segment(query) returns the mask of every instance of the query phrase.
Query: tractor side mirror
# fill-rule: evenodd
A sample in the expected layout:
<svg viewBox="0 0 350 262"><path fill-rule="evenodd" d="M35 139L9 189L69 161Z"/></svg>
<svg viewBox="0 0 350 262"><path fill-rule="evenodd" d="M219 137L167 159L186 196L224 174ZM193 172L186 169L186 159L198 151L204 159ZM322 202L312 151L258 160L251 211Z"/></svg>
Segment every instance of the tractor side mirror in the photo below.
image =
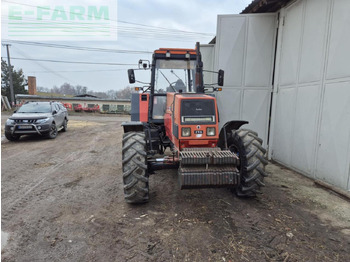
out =
<svg viewBox="0 0 350 262"><path fill-rule="evenodd" d="M223 86L224 84L224 71L220 69L218 72L218 84L219 86Z"/></svg>
<svg viewBox="0 0 350 262"><path fill-rule="evenodd" d="M135 77L134 70L132 69L128 69L128 73L129 83L131 84L135 83Z"/></svg>

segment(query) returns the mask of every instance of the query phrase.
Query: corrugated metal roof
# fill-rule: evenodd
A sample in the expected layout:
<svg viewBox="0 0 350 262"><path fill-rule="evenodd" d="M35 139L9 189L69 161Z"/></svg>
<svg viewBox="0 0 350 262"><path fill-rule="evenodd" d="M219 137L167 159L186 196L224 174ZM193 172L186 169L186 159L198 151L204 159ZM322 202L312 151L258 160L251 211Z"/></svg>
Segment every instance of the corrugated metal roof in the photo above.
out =
<svg viewBox="0 0 350 262"><path fill-rule="evenodd" d="M80 95L76 95L73 97L86 97L99 98L99 97L93 95L87 94L84 94Z"/></svg>
<svg viewBox="0 0 350 262"><path fill-rule="evenodd" d="M290 3L291 2L296 0L255 0L245 8L241 13L241 14L254 13L260 13L275 12L279 10L283 7Z"/></svg>

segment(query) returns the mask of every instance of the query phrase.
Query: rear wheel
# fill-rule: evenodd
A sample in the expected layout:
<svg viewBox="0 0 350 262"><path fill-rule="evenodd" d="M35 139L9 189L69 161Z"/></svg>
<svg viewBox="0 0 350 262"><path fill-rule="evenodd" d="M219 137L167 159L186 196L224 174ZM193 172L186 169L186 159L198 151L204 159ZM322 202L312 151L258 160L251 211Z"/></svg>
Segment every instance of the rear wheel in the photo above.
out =
<svg viewBox="0 0 350 262"><path fill-rule="evenodd" d="M149 186L148 182L147 161L146 144L146 140L144 132L128 132L123 135L122 159L124 191L125 201L128 203L133 203L131 204L148 202L149 198Z"/></svg>
<svg viewBox="0 0 350 262"><path fill-rule="evenodd" d="M67 125L68 123L67 119L64 119L64 122L62 127L62 131L65 132L67 131L68 127Z"/></svg>
<svg viewBox="0 0 350 262"><path fill-rule="evenodd" d="M19 140L20 136L18 135L13 135L10 133L6 133L5 131L5 137L10 141L15 141Z"/></svg>
<svg viewBox="0 0 350 262"><path fill-rule="evenodd" d="M241 180L240 185L236 188L236 192L237 196L242 197L254 197L259 191L260 187L264 185L263 181L267 174L265 171L265 167L268 162L265 157L266 151L262 146L263 140L259 138L257 133L253 131L245 129L239 129L241 130L232 131L232 136L228 140L228 145L230 150L238 154L240 160L239 169L241 176Z"/></svg>

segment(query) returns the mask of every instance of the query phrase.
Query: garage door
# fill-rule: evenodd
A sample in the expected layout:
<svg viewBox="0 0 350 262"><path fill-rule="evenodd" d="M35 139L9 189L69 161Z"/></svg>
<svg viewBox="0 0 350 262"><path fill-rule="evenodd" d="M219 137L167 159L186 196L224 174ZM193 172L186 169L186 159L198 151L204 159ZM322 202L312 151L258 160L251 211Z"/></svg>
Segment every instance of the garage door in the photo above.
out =
<svg viewBox="0 0 350 262"><path fill-rule="evenodd" d="M272 81L276 27L276 14L250 14L248 15L219 15L218 17L214 69L223 69L225 72L225 80L223 91L217 94L217 98L220 114L220 124L221 126L228 121L233 120L245 120L249 121L249 128L258 132L259 136L263 138L266 146L268 130L270 102L272 86Z"/></svg>
<svg viewBox="0 0 350 262"><path fill-rule="evenodd" d="M349 189L350 133L350 36L350 0L303 0L295 3L287 8L282 10L276 63L275 88L276 93L273 110L273 119L270 148L273 159L314 178L323 180L345 189Z"/></svg>

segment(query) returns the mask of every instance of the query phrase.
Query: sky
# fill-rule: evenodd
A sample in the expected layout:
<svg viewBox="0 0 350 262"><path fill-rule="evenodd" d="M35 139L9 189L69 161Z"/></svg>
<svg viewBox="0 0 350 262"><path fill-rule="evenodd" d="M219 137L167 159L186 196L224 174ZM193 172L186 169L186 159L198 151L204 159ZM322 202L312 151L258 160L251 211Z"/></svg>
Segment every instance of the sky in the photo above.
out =
<svg viewBox="0 0 350 262"><path fill-rule="evenodd" d="M60 86L65 82L74 85L88 86L88 90L96 91L119 90L129 85L127 74L127 68L136 68L139 59L146 59L151 60L151 52L161 47L178 48L194 48L197 41L205 45L216 35L217 14L238 14L253 1L251 0L223 0L219 1L209 0L117 0L117 10L116 23L117 33L117 40L92 41L88 39L81 41L74 39L66 40L58 39L50 41L23 39L23 41L30 41L47 45L45 46L19 44L18 42L10 42L5 40L15 40L1 34L1 44L10 43L11 64L17 69L22 68L26 76L35 76L37 80L37 86L51 88L55 86ZM3 13L6 3L14 3L25 4L29 2L22 0L2 0L2 18L1 27L3 33L9 22ZM137 80L149 82L150 72L136 72ZM61 45L83 47L83 50L47 47L48 44L54 46ZM20 60L14 58L23 58L27 59L83 62L85 63L64 63L44 61ZM145 53L121 53L111 52L111 50L124 50L145 51ZM108 49L108 52L95 51L89 51L84 47ZM7 61L6 47L1 46L1 57ZM81 3L100 4L104 1L86 0ZM110 65L115 63L131 65ZM87 64L89 63L102 63L100 64ZM27 19L24 23L29 23Z"/></svg>

